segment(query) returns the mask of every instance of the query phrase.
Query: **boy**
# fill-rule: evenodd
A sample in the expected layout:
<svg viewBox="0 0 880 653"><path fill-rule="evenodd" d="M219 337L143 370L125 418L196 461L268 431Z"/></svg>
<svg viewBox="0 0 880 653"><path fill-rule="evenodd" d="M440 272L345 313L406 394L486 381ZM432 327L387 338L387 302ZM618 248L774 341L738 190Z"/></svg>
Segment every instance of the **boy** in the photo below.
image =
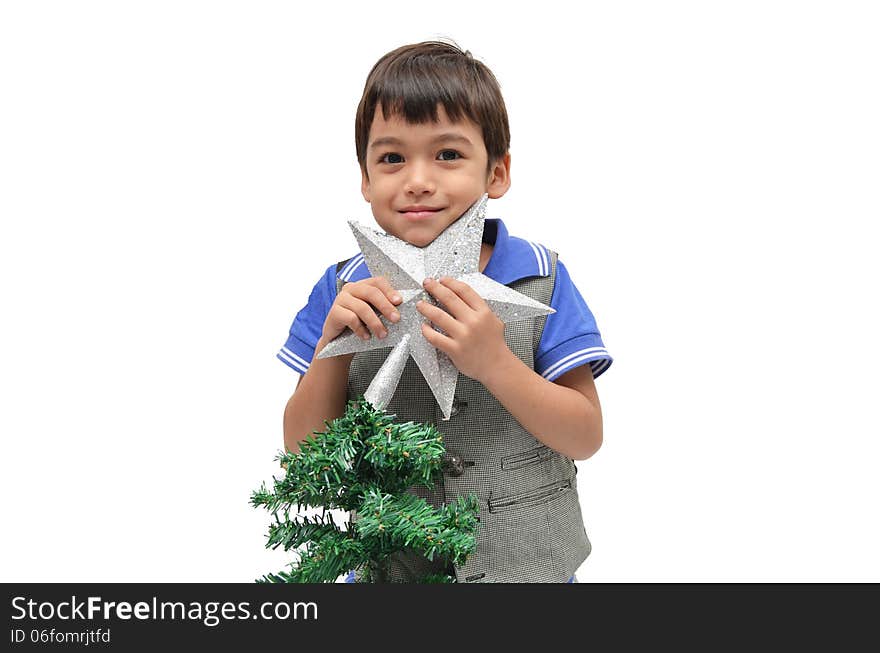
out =
<svg viewBox="0 0 880 653"><path fill-rule="evenodd" d="M451 573L460 582L574 582L574 572L592 550L582 522L573 461L588 459L602 443L602 415L593 380L612 364L592 315L555 253L537 244L510 236L501 220L486 219L478 269L486 275L556 309L552 315L504 325L469 286L453 279L425 280L424 288L447 310L422 301L416 308L426 320L421 329L428 342L448 355L460 372L451 419L444 421L426 382L410 358L386 411L405 421L433 422L443 434L447 452L444 477L433 489L411 488L435 507L473 491L480 499L480 519L477 548L462 567L446 566L408 550L392 557L390 580L407 582L427 573ZM498 82L486 66L451 44L427 41L399 48L383 56L370 72L356 115L356 150L362 173L362 193L381 229L420 248L428 245L482 196L501 198L510 186L509 126ZM400 299L385 278L372 278L360 255L329 267L292 324L289 338L277 357L303 375L284 412L284 440L288 451L299 451L299 441L343 414L346 402L364 392L390 350L382 349L321 359L312 356L348 327L365 339L388 335L381 319L397 323ZM432 323L443 329L446 336L431 328Z"/></svg>

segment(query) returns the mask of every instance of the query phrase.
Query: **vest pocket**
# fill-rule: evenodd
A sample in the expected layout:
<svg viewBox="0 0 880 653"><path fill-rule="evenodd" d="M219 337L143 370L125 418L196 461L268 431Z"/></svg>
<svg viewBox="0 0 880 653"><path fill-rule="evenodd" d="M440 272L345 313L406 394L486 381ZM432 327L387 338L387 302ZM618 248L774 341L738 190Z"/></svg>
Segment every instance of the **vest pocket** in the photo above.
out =
<svg viewBox="0 0 880 653"><path fill-rule="evenodd" d="M555 452L544 444L540 446L524 452L503 457L501 460L501 468L505 470L511 470L520 468L529 465L541 462L553 456Z"/></svg>
<svg viewBox="0 0 880 653"><path fill-rule="evenodd" d="M489 512L495 513L540 503L548 503L571 491L572 478L536 488L528 492L494 498L490 497L487 503Z"/></svg>

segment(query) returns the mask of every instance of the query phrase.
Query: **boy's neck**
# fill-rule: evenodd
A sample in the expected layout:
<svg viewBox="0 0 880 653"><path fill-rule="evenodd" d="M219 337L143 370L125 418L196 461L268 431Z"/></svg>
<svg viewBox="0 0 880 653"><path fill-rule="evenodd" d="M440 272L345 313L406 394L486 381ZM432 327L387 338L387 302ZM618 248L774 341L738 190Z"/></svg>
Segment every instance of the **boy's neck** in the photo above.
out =
<svg viewBox="0 0 880 653"><path fill-rule="evenodd" d="M493 249L493 245L483 242L481 245L480 257L479 260L478 268L481 273L484 271L492 254Z"/></svg>

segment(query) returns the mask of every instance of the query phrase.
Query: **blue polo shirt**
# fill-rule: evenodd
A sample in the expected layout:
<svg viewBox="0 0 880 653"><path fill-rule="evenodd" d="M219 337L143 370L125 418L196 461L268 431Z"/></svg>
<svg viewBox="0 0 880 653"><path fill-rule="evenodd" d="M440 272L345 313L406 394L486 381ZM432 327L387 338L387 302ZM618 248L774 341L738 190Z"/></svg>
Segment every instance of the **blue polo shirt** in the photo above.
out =
<svg viewBox="0 0 880 653"><path fill-rule="evenodd" d="M590 364L594 378L600 376L613 362L604 345L593 314L574 284L561 260L557 260L556 281L549 305L557 311L547 317L535 360L535 372L551 381L579 365ZM297 314L289 331L289 337L277 355L280 360L301 374L306 372L310 364L327 315L336 297L336 278L352 283L370 277L363 255L359 253L337 273L335 263L328 268L311 292L307 303ZM483 274L504 285L509 285L523 278L550 275L549 256L546 248L540 244L509 235L506 227L500 219L485 219L483 241L494 245L493 252Z"/></svg>

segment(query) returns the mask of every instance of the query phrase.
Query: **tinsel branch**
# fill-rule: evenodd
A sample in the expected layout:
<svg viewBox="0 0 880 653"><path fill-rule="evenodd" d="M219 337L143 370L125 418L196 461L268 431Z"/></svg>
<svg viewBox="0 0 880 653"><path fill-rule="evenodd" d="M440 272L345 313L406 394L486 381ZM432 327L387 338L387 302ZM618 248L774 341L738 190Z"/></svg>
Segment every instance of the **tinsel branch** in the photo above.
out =
<svg viewBox="0 0 880 653"><path fill-rule="evenodd" d="M325 424L327 431L310 435L300 443L299 453L282 453L275 457L286 472L282 478L274 478L271 491L264 484L251 495L251 506L263 506L275 516L276 522L270 526L266 547L297 551L299 558L288 571L265 575L257 582L330 582L350 569L361 569L370 582L386 582L389 556L404 547L411 547L432 560L438 555L460 565L474 548L478 508L476 496L460 497L453 503L437 509L406 490L416 485L432 486L440 472L445 451L442 434L432 424L394 423L395 416L376 409L362 398L348 403L343 416ZM345 530L335 523L328 509L357 513L359 520ZM289 517L293 506L299 511L306 507L322 507L325 514L315 517ZM449 582L446 575L431 575L421 582Z"/></svg>
<svg viewBox="0 0 880 653"><path fill-rule="evenodd" d="M410 547L420 552L430 560L439 555L460 564L475 547L476 515L478 505L475 497L459 497L455 503L444 506L438 511L422 498L409 494L394 496L372 490L365 498L357 527L360 536L366 540L381 534L390 539L391 543L399 548Z"/></svg>

